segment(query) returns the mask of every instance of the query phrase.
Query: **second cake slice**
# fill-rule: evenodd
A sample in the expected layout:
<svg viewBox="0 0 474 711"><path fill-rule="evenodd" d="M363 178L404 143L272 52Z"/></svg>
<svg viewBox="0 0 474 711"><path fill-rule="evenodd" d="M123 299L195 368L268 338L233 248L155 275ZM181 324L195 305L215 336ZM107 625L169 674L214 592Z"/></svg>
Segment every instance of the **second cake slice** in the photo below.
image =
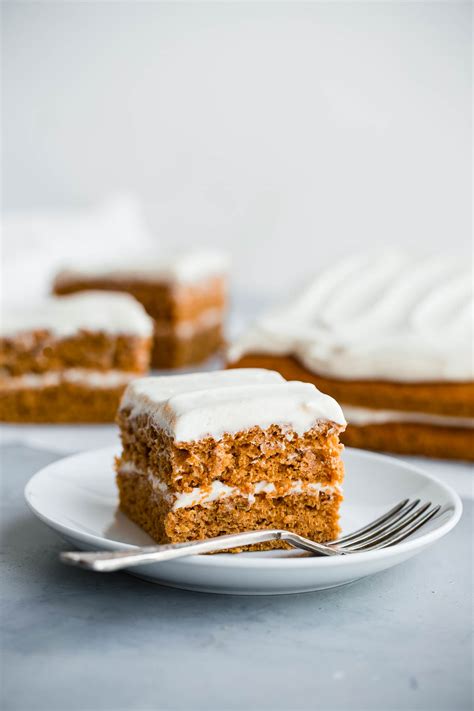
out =
<svg viewBox="0 0 474 711"><path fill-rule="evenodd" d="M123 448L122 456L116 461L121 510L160 543L188 541L248 530L278 528L290 530L320 542L337 537L343 473L339 435L346 423L338 403L308 383L286 381L276 372L257 369L242 369L189 375L137 379L130 383L123 397L118 417ZM286 547L280 541L258 547Z"/></svg>

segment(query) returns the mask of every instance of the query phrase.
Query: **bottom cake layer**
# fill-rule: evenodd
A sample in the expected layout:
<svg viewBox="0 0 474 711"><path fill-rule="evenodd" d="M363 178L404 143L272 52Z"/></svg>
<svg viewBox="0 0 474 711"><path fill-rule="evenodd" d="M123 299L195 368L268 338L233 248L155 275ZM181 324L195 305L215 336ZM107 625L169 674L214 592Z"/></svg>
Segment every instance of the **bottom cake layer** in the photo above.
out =
<svg viewBox="0 0 474 711"><path fill-rule="evenodd" d="M96 388L76 383L64 382L60 384L42 387L6 388L0 388L0 421L22 423L102 423L113 422L126 384L109 387Z"/></svg>
<svg viewBox="0 0 474 711"><path fill-rule="evenodd" d="M230 499L215 500L211 505L174 509L157 491L149 477L143 474L125 474L118 472L117 477L121 511L143 529L158 543L173 543L204 539L220 535L253 530L273 528L289 530L319 542L331 540L337 537L340 531L339 522L339 507L343 497L339 489L329 493L323 491L318 494L292 494L281 497L273 497L262 494L257 495L251 505L246 497L235 496ZM245 548L249 550L264 550L272 548L291 548L287 543L275 541ZM233 553L244 549L232 549Z"/></svg>
<svg viewBox="0 0 474 711"><path fill-rule="evenodd" d="M154 334L151 366L158 369L180 367L201 362L216 353L223 345L222 328L220 324L204 329L185 337L172 333L162 333L157 330Z"/></svg>
<svg viewBox="0 0 474 711"><path fill-rule="evenodd" d="M391 422L382 424L373 424L361 426L349 424L341 439L348 446L408 455L418 455L438 458L474 461L474 452L473 429L460 428L404 422Z"/></svg>

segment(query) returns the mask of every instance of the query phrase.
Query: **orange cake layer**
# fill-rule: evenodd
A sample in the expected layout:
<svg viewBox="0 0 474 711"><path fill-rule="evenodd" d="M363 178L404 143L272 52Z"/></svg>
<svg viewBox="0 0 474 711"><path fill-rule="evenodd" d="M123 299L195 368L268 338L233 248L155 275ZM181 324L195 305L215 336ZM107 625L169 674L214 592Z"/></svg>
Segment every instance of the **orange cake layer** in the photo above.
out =
<svg viewBox="0 0 474 711"><path fill-rule="evenodd" d="M44 373L52 370L56 371L71 368L90 368L96 371L121 370L143 374L148 368L150 356L151 339L138 336L97 332L80 331L73 335L60 337L46 330L38 330L0 338L0 375L16 376L29 373Z"/></svg>
<svg viewBox="0 0 474 711"><path fill-rule="evenodd" d="M116 464L121 509L159 542L180 542L240 531L267 528L286 528L317 540L327 540L337 536L343 474L339 436L346 422L336 402L305 383L287 383L277 374L262 370L241 370L135 380L124 393L118 416L123 451ZM286 547L281 542L277 543L265 547Z"/></svg>
<svg viewBox="0 0 474 711"><path fill-rule="evenodd" d="M181 493L196 487L210 486L215 479L229 486L242 488L263 480L275 484L282 483L284 488L294 478L308 483L315 482L331 485L341 483L343 476L343 465L340 457L342 449L339 439L339 429L332 423L323 422L301 435L275 425L263 430L258 426L233 434L225 434L217 440L211 437L206 437L196 442L176 442L171 436L151 422L145 413L131 418L129 409L121 409L118 416L123 452L120 462L131 462L142 471L156 471L164 483Z"/></svg>

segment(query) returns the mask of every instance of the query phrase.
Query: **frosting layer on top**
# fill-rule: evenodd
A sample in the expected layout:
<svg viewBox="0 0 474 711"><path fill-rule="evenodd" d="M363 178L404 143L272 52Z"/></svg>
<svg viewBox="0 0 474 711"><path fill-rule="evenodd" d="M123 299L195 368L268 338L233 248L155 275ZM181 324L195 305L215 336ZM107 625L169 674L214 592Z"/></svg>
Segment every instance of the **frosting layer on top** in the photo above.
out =
<svg viewBox="0 0 474 711"><path fill-rule="evenodd" d="M261 318L228 352L231 363L247 353L293 355L313 373L341 379L377 379L408 382L451 381L471 381L474 377L473 342L473 282L470 261L442 256L421 259L408 256L391 254L382 256L350 259L322 272L298 295L284 305Z"/></svg>
<svg viewBox="0 0 474 711"><path fill-rule="evenodd" d="M74 334L81 330L148 337L153 334L153 322L141 304L128 294L115 292L86 291L60 297L51 297L26 309L5 309L0 323L0 336L9 337L37 330L46 330L59 337L66 337Z"/></svg>
<svg viewBox="0 0 474 711"><path fill-rule="evenodd" d="M263 429L273 425L288 426L299 434L306 432L319 421L331 421L343 426L345 421L341 408L333 398L320 392L314 385L297 381L287 382L277 372L260 369L236 369L232 370L184 375L141 378L133 381L129 384L122 398L121 409L130 409L132 417L144 413L151 417L157 426L167 431L177 441L194 441L208 437L220 438L224 433L234 434L258 425Z"/></svg>
<svg viewBox="0 0 474 711"><path fill-rule="evenodd" d="M155 282L191 284L210 277L228 273L229 263L227 256L221 252L210 250L201 250L178 255L170 255L166 257L157 256L156 253L150 253L138 260L131 259L110 261L106 263L75 263L73 267L63 269L57 276L58 283L69 279L80 279L85 281L89 279L116 280L138 279Z"/></svg>

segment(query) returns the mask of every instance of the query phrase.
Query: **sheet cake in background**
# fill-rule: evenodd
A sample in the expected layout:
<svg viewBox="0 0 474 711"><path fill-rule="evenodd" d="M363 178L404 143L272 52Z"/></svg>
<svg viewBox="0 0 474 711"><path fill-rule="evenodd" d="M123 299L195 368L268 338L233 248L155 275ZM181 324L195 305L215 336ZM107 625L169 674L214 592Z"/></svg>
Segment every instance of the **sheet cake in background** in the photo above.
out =
<svg viewBox="0 0 474 711"><path fill-rule="evenodd" d="M323 271L297 296L262 318L229 349L228 367L262 367L277 370L286 378L311 382L340 401L349 424L343 436L344 443L355 447L452 459L474 460L473 293L473 278L470 260L447 255L421 259L404 255L386 255L354 258Z"/></svg>

